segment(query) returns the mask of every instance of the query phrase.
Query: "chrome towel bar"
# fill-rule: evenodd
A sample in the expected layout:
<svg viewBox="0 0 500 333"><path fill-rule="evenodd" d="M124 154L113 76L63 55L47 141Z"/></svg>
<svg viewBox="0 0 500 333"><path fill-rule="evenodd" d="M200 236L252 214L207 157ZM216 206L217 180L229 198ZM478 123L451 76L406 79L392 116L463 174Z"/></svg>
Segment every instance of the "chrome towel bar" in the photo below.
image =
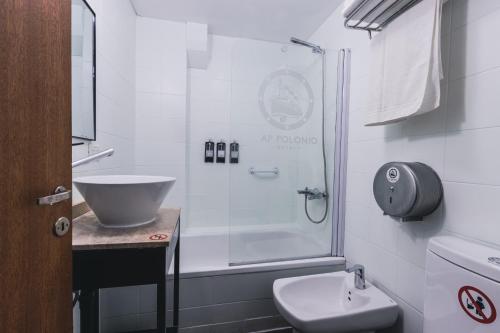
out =
<svg viewBox="0 0 500 333"><path fill-rule="evenodd" d="M258 170L253 167L252 167L248 169L249 173L249 174L253 175L264 174L270 174L279 175L280 172L278 168L276 167L270 170Z"/></svg>
<svg viewBox="0 0 500 333"><path fill-rule="evenodd" d="M423 0L397 0L393 1L381 0L377 1L373 0L364 0L359 3L359 5L346 15L344 24L346 28L364 30L368 31L370 38L373 31L378 32L402 14Z"/></svg>

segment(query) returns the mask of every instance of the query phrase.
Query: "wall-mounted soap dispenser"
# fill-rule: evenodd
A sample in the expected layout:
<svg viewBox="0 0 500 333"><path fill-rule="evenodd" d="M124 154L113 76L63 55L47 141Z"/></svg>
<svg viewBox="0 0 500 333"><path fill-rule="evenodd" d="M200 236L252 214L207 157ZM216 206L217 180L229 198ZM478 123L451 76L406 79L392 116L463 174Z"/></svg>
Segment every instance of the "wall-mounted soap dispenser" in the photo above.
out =
<svg viewBox="0 0 500 333"><path fill-rule="evenodd" d="M204 159L205 163L213 163L214 161L215 149L215 145L213 141L209 140L205 142L205 148Z"/></svg>
<svg viewBox="0 0 500 333"><path fill-rule="evenodd" d="M230 145L230 163L233 164L239 163L239 144L235 141L233 141Z"/></svg>
<svg viewBox="0 0 500 333"><path fill-rule="evenodd" d="M221 140L221 141L218 142L216 146L217 150L216 151L216 162L219 163L225 163L226 157L226 143Z"/></svg>
<svg viewBox="0 0 500 333"><path fill-rule="evenodd" d="M423 217L430 214L437 209L442 199L443 192L441 180L435 171L425 164L416 162L389 162L382 166L376 173L373 184L373 192L377 203L386 215L400 218L404 221L421 221Z"/></svg>

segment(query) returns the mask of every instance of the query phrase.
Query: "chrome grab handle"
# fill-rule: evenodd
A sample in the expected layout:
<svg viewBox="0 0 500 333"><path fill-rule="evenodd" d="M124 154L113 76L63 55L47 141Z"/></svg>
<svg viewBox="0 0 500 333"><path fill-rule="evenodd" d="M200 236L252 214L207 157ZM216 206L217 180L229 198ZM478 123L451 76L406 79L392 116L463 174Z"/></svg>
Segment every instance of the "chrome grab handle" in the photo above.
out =
<svg viewBox="0 0 500 333"><path fill-rule="evenodd" d="M270 174L279 175L279 169L276 167L270 170L258 170L253 167L251 167L250 169L249 167L249 172L251 175L262 174Z"/></svg>
<svg viewBox="0 0 500 333"><path fill-rule="evenodd" d="M111 156L114 154L114 150L115 149L111 148L104 151L86 157L74 162L72 162L72 168L74 168L81 165L89 163L93 161L104 157Z"/></svg>
<svg viewBox="0 0 500 333"><path fill-rule="evenodd" d="M51 195L43 197L37 199L37 204L40 205L49 205L51 206L57 203L67 200L71 198L71 191L67 190L64 186L58 186L55 190L53 195Z"/></svg>

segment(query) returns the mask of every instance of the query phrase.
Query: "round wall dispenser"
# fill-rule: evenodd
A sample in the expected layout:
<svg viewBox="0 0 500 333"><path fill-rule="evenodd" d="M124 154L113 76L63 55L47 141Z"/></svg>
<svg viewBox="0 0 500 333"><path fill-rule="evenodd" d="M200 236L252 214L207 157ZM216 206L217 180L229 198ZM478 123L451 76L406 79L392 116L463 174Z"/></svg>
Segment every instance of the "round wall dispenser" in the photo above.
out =
<svg viewBox="0 0 500 333"><path fill-rule="evenodd" d="M386 215L400 218L404 221L421 221L423 217L428 215L437 209L442 199L443 193L442 184L440 178L434 170L425 164L417 162L390 162L383 165L376 173L373 184L373 192L377 203Z"/></svg>

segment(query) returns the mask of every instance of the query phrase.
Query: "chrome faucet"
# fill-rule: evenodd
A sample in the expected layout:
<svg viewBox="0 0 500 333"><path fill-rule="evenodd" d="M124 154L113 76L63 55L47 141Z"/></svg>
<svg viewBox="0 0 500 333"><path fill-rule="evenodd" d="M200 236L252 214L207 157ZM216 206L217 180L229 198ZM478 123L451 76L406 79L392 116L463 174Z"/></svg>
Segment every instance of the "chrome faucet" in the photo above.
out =
<svg viewBox="0 0 500 333"><path fill-rule="evenodd" d="M354 272L355 274L355 287L362 290L366 288L365 275L365 269L363 265L356 264L351 267L344 270L348 273L350 273Z"/></svg>

